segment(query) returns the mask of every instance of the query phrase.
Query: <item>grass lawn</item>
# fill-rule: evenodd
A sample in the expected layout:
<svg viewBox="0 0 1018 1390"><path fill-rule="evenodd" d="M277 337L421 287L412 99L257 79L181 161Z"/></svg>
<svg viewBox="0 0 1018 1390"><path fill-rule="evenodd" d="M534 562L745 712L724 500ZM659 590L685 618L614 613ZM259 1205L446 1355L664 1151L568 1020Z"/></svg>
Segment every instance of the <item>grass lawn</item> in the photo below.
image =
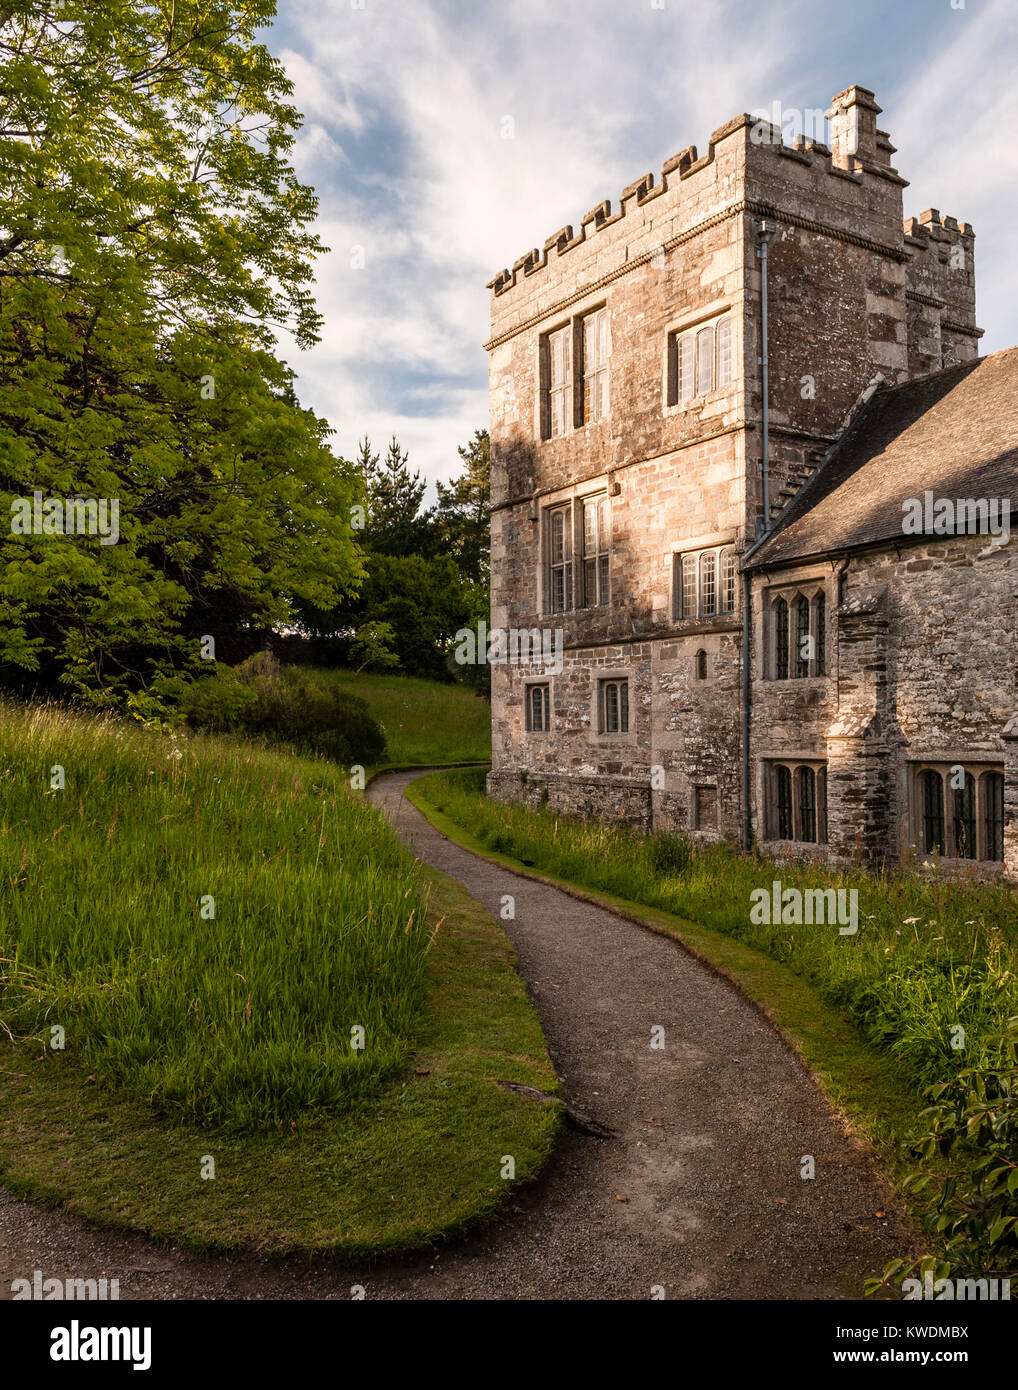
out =
<svg viewBox="0 0 1018 1390"><path fill-rule="evenodd" d="M489 703L464 686L398 676L321 670L318 675L367 701L371 712L385 730L387 745L385 757L387 766L420 766L489 760L491 755L491 713Z"/></svg>
<svg viewBox="0 0 1018 1390"><path fill-rule="evenodd" d="M498 1211L510 1185L499 1180L501 1155L514 1154L518 1181L534 1174L553 1147L561 1107L535 1104L497 1084L503 1078L554 1092L555 1080L538 1024L499 926L454 883L417 865L380 816L345 788L341 769L233 740L189 736L172 741L116 720L0 705L0 1014L6 1039L0 1045L0 1177L16 1192L59 1201L90 1219L137 1228L200 1248L364 1252L415 1247ZM364 1050L350 1047L355 1024L365 1028ZM200 1176L204 1156L215 1158L215 1180ZM50 787L56 765L64 768L64 789ZM215 897L215 916L201 916L205 897Z"/></svg>

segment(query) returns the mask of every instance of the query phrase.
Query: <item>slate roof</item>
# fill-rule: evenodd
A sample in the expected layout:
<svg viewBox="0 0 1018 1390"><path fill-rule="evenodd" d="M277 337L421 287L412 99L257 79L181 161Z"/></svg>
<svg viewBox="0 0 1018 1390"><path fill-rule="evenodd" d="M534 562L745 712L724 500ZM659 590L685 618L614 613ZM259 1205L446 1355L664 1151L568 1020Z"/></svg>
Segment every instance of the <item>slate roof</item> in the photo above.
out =
<svg viewBox="0 0 1018 1390"><path fill-rule="evenodd" d="M767 539L744 560L749 569L890 541L907 542L913 538L903 533L903 502L931 490L936 498L1010 498L1012 515L1018 516L1018 346L902 385L878 390L860 410L818 470L787 504Z"/></svg>

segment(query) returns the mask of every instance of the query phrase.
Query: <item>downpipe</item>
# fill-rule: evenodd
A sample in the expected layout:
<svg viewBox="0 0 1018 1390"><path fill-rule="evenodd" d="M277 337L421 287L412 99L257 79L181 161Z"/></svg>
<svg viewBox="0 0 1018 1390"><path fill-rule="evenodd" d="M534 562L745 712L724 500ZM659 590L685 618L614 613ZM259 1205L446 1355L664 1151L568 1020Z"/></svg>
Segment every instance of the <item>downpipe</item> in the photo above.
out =
<svg viewBox="0 0 1018 1390"><path fill-rule="evenodd" d="M755 540L762 539L770 528L769 464L769 385L768 266L767 251L772 229L765 220L756 224L758 244L757 253L761 268L761 349L760 356L762 401L761 418L761 465L763 504L763 517L757 521ZM742 845L746 852L751 851L753 840L752 819L750 730L751 726L752 684L751 640L752 636L751 580L748 570L742 572L743 588L742 739Z"/></svg>

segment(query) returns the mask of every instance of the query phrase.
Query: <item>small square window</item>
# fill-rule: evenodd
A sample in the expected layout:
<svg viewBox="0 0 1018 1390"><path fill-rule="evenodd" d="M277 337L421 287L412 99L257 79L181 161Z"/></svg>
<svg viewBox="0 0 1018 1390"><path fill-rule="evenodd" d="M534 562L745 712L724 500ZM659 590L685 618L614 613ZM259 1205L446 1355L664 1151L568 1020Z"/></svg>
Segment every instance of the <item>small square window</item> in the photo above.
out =
<svg viewBox="0 0 1018 1390"><path fill-rule="evenodd" d="M713 786L697 786L694 790L695 794L694 811L694 829L704 831L717 830L718 824L717 788Z"/></svg>

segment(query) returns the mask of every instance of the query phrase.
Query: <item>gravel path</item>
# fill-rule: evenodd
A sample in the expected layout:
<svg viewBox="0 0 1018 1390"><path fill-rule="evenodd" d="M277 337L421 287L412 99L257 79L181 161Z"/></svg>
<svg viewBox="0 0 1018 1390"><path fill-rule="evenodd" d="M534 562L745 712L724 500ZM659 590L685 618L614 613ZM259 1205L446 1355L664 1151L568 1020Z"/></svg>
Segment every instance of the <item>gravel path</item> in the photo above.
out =
<svg viewBox="0 0 1018 1390"><path fill-rule="evenodd" d="M732 987L670 941L584 902L482 860L443 838L401 795L417 772L383 774L368 791L424 860L457 879L496 916L504 893L515 897L515 921L506 922L568 1099L581 1111L615 1131L615 1138L599 1139L568 1129L548 1171L508 1220L479 1237L413 1263L352 1267L323 1262L204 1258L154 1246L143 1238L96 1232L73 1218L19 1201L0 1190L0 1298L9 1297L10 1280L41 1268L46 1277L119 1277L122 1298L349 1298L352 1284L363 1284L370 1299L650 1298L658 1285L666 1298L812 1299L858 1297L862 1280L903 1249L890 1214L892 1198L798 1061L757 1011ZM812 1181L799 1176L806 1155L816 1163ZM664 1049L650 1047L653 1028L664 1028Z"/></svg>

